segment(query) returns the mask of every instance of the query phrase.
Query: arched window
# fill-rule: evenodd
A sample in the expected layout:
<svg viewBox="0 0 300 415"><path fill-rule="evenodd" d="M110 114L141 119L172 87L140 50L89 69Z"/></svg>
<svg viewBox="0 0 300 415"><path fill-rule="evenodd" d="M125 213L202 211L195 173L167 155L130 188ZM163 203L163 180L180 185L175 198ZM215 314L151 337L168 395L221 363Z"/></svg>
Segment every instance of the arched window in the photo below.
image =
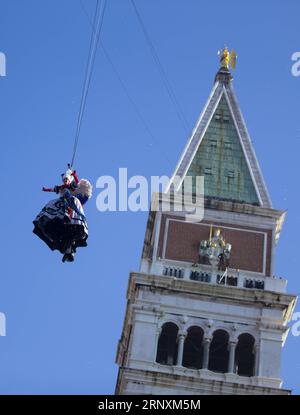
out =
<svg viewBox="0 0 300 415"><path fill-rule="evenodd" d="M249 334L245 333L238 336L238 343L236 347L235 357L236 367L236 374L243 376L248 376L250 377L254 375L254 364L255 360L254 349L255 338Z"/></svg>
<svg viewBox="0 0 300 415"><path fill-rule="evenodd" d="M200 327L192 326L188 330L184 345L183 360L182 365L186 367L194 369L198 369L202 368L203 350L202 344L203 338L203 331Z"/></svg>
<svg viewBox="0 0 300 415"><path fill-rule="evenodd" d="M178 346L177 341L178 327L174 323L168 322L163 325L159 338L158 342L156 362L167 365L176 365Z"/></svg>
<svg viewBox="0 0 300 415"><path fill-rule="evenodd" d="M228 369L228 365L229 355L228 346L229 336L227 332L223 330L218 330L214 332L212 340L210 345L209 362L209 370L217 372L227 373Z"/></svg>

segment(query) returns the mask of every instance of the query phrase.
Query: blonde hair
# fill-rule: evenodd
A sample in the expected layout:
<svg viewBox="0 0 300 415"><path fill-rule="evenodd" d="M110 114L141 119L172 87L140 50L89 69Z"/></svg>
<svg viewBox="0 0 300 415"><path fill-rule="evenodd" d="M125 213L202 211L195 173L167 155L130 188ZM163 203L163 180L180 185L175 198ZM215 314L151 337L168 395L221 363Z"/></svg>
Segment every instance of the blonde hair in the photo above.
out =
<svg viewBox="0 0 300 415"><path fill-rule="evenodd" d="M80 179L80 180L78 183L78 185L74 191L75 196L76 195L80 194L89 198L90 199L92 195L92 186L90 182L88 180L84 179Z"/></svg>

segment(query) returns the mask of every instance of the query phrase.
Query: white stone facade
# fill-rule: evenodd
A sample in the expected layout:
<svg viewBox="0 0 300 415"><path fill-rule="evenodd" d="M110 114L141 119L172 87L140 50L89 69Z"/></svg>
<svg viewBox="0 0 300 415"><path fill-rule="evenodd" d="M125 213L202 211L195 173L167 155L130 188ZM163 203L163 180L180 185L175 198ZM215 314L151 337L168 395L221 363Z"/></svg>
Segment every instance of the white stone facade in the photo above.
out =
<svg viewBox="0 0 300 415"><path fill-rule="evenodd" d="M280 394L289 392L281 389L282 382L280 378L281 350L286 334L286 322L291 311L290 304L293 298L285 294L280 295L269 292L260 293L238 288L232 288L198 282L186 281L170 277L161 277L138 273L131 275L128 290L128 302L123 337L119 345L117 360L120 366L119 378L116 393L125 394L212 394L217 393L232 394L236 393L261 394ZM183 367L178 361L176 365L162 365L156 362L157 345L162 325L167 322L174 322L178 327L178 341L184 337L189 327L198 326L204 330L204 339L211 339L213 332L218 329L222 329L229 333L230 344L235 345L240 334L249 332L255 339L256 360L255 365L255 375L251 377L239 376L233 373L217 373L204 369L196 370ZM285 311L285 319L281 318ZM178 383L173 381L178 378Z"/></svg>

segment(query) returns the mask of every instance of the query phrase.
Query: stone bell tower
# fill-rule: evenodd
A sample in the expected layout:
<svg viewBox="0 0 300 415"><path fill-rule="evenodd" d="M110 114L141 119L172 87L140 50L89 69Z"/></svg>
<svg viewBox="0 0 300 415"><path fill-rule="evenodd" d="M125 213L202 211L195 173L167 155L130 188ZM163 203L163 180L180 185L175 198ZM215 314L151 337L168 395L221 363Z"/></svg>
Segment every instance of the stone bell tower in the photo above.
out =
<svg viewBox="0 0 300 415"><path fill-rule="evenodd" d="M280 376L281 353L287 334L287 324L295 307L296 297L286 293L286 279L274 277L274 261L275 249L286 213L273 208L248 132L233 89L229 65L235 63L235 55L224 48L221 54L220 65L211 93L177 165L170 185L175 191L172 208L167 208L167 193L156 194L153 198L146 231L140 270L130 274L127 293L127 305L122 334L118 346L116 361L119 366L116 394L196 394L290 394L289 390L283 389ZM183 200L180 193L184 179L189 176L193 178L204 175L204 216L188 221L184 212L174 208ZM184 185L184 191L193 196L198 190L193 180L189 185Z"/></svg>

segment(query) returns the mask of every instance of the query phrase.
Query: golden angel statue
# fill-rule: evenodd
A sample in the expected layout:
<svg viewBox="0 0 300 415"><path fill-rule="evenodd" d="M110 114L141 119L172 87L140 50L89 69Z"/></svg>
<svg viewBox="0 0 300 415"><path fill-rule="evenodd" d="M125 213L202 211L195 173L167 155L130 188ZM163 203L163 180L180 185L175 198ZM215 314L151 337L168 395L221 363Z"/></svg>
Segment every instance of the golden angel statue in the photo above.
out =
<svg viewBox="0 0 300 415"><path fill-rule="evenodd" d="M221 67L226 69L228 70L231 65L232 70L233 69L235 69L236 65L237 54L236 53L234 50L229 51L226 45L221 51L218 51L218 55L220 56L220 63Z"/></svg>

